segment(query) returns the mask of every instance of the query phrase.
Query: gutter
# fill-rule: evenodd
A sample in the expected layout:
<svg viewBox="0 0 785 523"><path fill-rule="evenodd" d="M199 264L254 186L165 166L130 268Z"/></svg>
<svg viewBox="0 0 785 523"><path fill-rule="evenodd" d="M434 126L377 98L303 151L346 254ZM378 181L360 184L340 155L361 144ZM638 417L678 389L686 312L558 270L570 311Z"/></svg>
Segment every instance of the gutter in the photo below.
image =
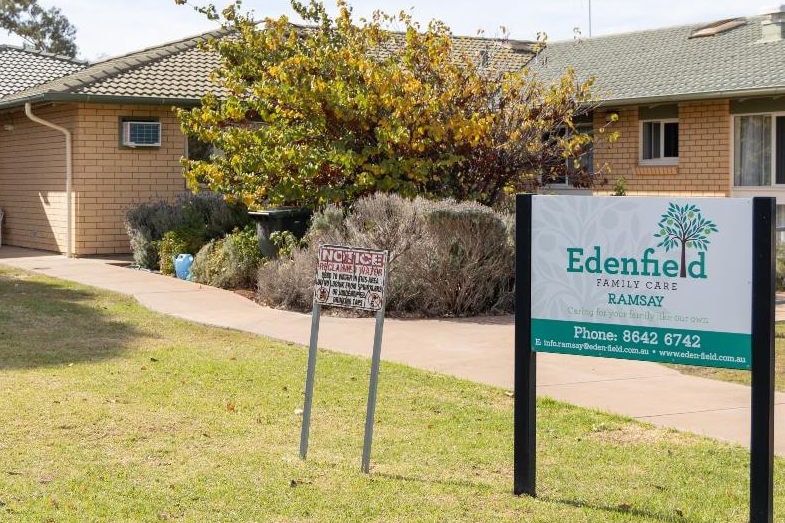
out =
<svg viewBox="0 0 785 523"><path fill-rule="evenodd" d="M70 131L65 128L40 118L32 114L31 102L25 102L25 115L32 121L53 129L62 133L65 138L65 142L66 180L65 178L66 208L66 257L71 258L73 254L72 250L73 236L72 210L72 139Z"/></svg>
<svg viewBox="0 0 785 523"><path fill-rule="evenodd" d="M684 101L696 101L714 99L731 99L761 97L773 97L785 95L785 87L772 87L768 88L756 88L707 92L675 94L657 96L621 99L600 99L595 102L600 106L607 107L630 105L644 105L651 104L672 103Z"/></svg>
<svg viewBox="0 0 785 523"><path fill-rule="evenodd" d="M97 103L120 103L154 105L165 105L187 107L198 106L201 102L201 98L187 98L143 96L103 95L78 94L64 93L50 93L43 93L7 100L0 99L0 109L12 108L30 103L53 102L74 102Z"/></svg>

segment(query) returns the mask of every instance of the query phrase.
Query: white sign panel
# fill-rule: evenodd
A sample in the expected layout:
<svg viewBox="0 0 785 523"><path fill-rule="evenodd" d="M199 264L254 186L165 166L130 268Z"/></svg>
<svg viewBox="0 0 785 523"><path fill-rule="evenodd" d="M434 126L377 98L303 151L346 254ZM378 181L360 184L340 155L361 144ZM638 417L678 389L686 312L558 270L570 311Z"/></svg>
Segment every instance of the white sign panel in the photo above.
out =
<svg viewBox="0 0 785 523"><path fill-rule="evenodd" d="M324 245L319 248L315 288L315 299L319 304L376 311L384 307L385 283L388 253L385 251L339 246Z"/></svg>
<svg viewBox="0 0 785 523"><path fill-rule="evenodd" d="M746 369L750 367L752 280L752 199L727 198L670 198L534 196L532 206L532 346L535 351L554 352Z"/></svg>

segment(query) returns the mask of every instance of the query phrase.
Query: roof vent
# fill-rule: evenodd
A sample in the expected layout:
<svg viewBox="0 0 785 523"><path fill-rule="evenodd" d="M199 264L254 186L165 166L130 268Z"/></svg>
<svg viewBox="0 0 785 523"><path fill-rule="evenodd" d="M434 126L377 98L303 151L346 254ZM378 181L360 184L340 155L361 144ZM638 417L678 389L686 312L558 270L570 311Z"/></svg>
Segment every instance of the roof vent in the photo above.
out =
<svg viewBox="0 0 785 523"><path fill-rule="evenodd" d="M782 40L785 35L785 5L780 5L779 8L776 8L767 14L761 23L761 42L769 42Z"/></svg>
<svg viewBox="0 0 785 523"><path fill-rule="evenodd" d="M688 38L697 38L714 36L731 30L735 28L746 24L745 18L733 18L731 19L724 19L700 26L694 29Z"/></svg>

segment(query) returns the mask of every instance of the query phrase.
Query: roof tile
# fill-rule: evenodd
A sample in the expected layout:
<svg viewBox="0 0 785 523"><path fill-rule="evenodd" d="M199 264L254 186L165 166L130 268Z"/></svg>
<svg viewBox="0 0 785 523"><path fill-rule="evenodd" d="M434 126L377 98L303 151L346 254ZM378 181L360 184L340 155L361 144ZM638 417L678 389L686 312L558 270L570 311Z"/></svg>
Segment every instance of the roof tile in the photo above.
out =
<svg viewBox="0 0 785 523"><path fill-rule="evenodd" d="M0 100L0 106L20 103L38 97L56 96L63 97L97 96L126 97L156 101L165 100L197 101L208 92L221 93L220 88L210 81L210 73L220 65L220 58L216 53L203 50L198 44L210 38L219 38L228 34L227 30L216 30L194 37L143 50L94 64L69 76L36 86L25 91ZM516 51L496 40L476 37L454 37L454 47L456 51L480 59L484 51L491 60L487 65L489 71L495 72L521 69L530 59L533 54L526 44Z"/></svg>
<svg viewBox="0 0 785 523"><path fill-rule="evenodd" d="M0 45L0 99L6 96L72 73L84 68L87 64L42 52L5 45Z"/></svg>
<svg viewBox="0 0 785 523"><path fill-rule="evenodd" d="M596 80L593 90L600 100L618 102L661 98L678 99L722 93L729 96L736 92L785 88L785 41L761 42L761 23L765 17L749 17L745 24L711 36L690 39L693 30L706 24L689 25L570 41L550 43L529 65L546 80L555 80L569 67L573 68L579 78L584 79L593 76Z"/></svg>

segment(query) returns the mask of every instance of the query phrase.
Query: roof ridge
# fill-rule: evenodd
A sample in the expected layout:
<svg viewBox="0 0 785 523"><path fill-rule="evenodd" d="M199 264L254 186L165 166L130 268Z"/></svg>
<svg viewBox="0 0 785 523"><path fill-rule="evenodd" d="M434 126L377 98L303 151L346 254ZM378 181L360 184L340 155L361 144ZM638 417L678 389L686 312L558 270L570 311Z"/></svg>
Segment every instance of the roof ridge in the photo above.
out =
<svg viewBox="0 0 785 523"><path fill-rule="evenodd" d="M88 65L87 61L69 57L67 56L36 49L25 46L20 46L9 44L0 44L0 50L8 49L23 52L30 54L59 60L60 61L71 63L78 65Z"/></svg>
<svg viewBox="0 0 785 523"><path fill-rule="evenodd" d="M163 49L163 48L172 47L181 44L189 44L184 48L189 48L212 37L223 36L233 31L224 27L219 28L185 37L125 53L100 60L92 63L91 66L97 66L110 61L122 59L130 56Z"/></svg>
<svg viewBox="0 0 785 523"><path fill-rule="evenodd" d="M785 91L785 71L781 66L785 40L761 42L761 23L767 16L738 17L745 24L708 38L694 38L694 30L707 24L698 24L612 35L569 43L550 44L540 57L531 63L531 67L545 82L557 81L567 67L572 68L578 78L596 78L592 89L598 101L627 105L695 100L780 95Z"/></svg>

